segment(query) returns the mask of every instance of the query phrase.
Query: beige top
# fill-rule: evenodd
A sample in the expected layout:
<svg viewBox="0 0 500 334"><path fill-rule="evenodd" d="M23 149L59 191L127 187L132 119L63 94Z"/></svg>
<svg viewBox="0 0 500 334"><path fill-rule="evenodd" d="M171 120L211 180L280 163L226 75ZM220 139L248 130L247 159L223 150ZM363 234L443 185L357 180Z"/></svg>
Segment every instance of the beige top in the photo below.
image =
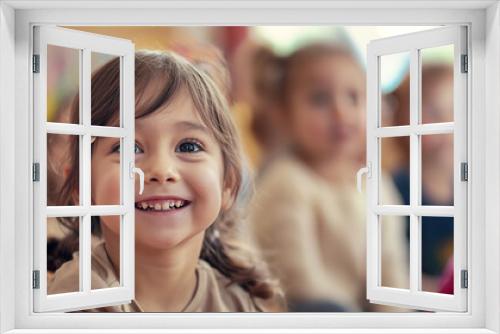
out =
<svg viewBox="0 0 500 334"><path fill-rule="evenodd" d="M364 195L357 192L354 186L355 175L351 186L334 186L323 179L294 157L283 155L270 163L257 183L253 202L249 212L249 228L253 235L254 241L282 284L287 300L331 300L353 311L371 310L386 311L398 311L394 308L369 305L366 299L366 216ZM407 247L405 242L403 217L387 217L383 224L382 261L383 282L385 286L400 287L408 287L407 260ZM384 198L393 197L391 203L398 204L398 199L395 188L389 184Z"/></svg>
<svg viewBox="0 0 500 334"><path fill-rule="evenodd" d="M217 270L211 267L207 262L200 259L196 268L197 286L192 298L182 312L257 312L274 311L269 301L252 296L239 285L235 283L231 283L229 279ZM92 260L91 289L118 287L119 283L111 262L104 246L104 241L100 241L92 250ZM48 285L48 293L51 294L78 291L79 287L79 261L78 252L74 252L72 260L65 263L58 269ZM136 300L132 300L130 304L104 307L84 310L86 312L145 312Z"/></svg>

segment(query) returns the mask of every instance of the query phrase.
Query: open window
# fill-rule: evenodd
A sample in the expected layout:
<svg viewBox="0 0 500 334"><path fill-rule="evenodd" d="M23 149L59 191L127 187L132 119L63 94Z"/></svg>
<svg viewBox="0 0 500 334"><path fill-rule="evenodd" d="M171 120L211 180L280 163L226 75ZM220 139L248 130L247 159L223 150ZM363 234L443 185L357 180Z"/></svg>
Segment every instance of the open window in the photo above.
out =
<svg viewBox="0 0 500 334"><path fill-rule="evenodd" d="M497 110L500 88L498 71L500 31L498 2L490 1L469 2L457 1L423 2L419 1L359 3L348 5L344 2L301 2L291 7L275 2L276 6L262 2L237 3L210 1L201 9L187 2L185 5L134 1L126 6L117 1L83 1L73 4L56 3L52 1L3 1L0 7L0 59L1 102L0 123L2 129L0 174L1 222L0 260L3 270L1 277L0 333L26 331L45 332L49 329L64 328L66 332L90 331L106 333L126 328L129 333L143 333L146 326L160 330L166 328L188 328L192 331L217 331L224 327L233 328L232 332L239 332L238 328L252 328L257 332L296 327L295 332L305 332L336 327L338 332L352 329L364 332L380 332L380 328L400 332L499 332L499 245L498 241L499 193L499 168L498 150L500 134ZM460 292L468 291L467 312L450 314L439 312L435 314L420 313L375 315L371 314L311 314L298 317L292 314L207 316L192 314L154 316L150 315L100 314L33 314L33 295L41 292L31 287L32 269L42 269L46 264L34 256L41 255L46 245L35 239L33 220L38 224L44 220L35 217L33 209L33 191L42 185L32 181L33 144L37 139L33 139L33 79L40 75L31 73L33 24L88 25L173 25L234 24L239 22L247 25L278 24L314 25L343 23L358 24L399 25L403 22L419 25L468 24L469 65L468 82L468 131L467 136L469 175L467 208L469 289ZM396 298L377 298L379 302L389 303ZM454 119L454 136L458 134L457 119ZM32 249L34 239L37 244L37 250ZM377 279L374 275L372 281L377 286ZM454 210L459 206L454 202Z"/></svg>
<svg viewBox="0 0 500 334"><path fill-rule="evenodd" d="M134 298L134 123L135 108L134 77L134 46L131 41L50 26L35 27L33 64L34 80L34 163L33 168L34 184L34 250L33 257L34 311L69 311L128 302ZM74 234L78 240L76 245L79 258L76 280L77 289L60 291L53 291L49 294L47 280L47 230L63 218L75 226ZM91 273L91 222L97 216L113 217L115 223L119 224L120 238L119 284L115 287L103 289L93 289ZM118 140L120 147L120 161L116 164L120 177L116 185L119 201L95 206L91 201L91 165L92 143L101 138L113 138ZM91 117L92 89L91 84L92 64L98 57L107 61L114 61L119 72L120 90L114 94L119 101L119 119L114 127L94 126ZM59 70L68 70L64 65L63 57L71 57L74 65L70 70L77 77L73 105L79 112L72 118L53 119L47 112L49 102L47 96L50 78L49 66L59 66ZM52 194L54 184L47 184L51 166L67 158L74 159L78 168L72 171L80 193L71 193L72 203ZM74 143L73 156L49 154L47 151L68 149L67 143ZM58 143L59 147L49 147Z"/></svg>
<svg viewBox="0 0 500 334"><path fill-rule="evenodd" d="M452 26L372 41L368 46L367 75L367 171L367 297L371 302L408 307L422 310L443 311L467 311L467 198L467 143L466 139L467 99L467 60L466 27ZM422 252L423 254L422 229L427 217L447 217L453 221L453 266L453 294L448 294L426 291L422 289ZM434 48L447 48L453 55L453 108L452 119L435 120L422 113L422 97L425 91L422 71L426 52ZM405 216L409 222L409 264L409 281L405 287L388 286L382 281L383 273L381 248L384 241L383 229L384 219L390 216ZM409 115L407 124L393 124L385 121L382 103L381 86L381 77L386 58L403 52L409 54ZM403 205L386 204L380 195L382 186L381 178L382 140L395 137L407 139L409 149L409 201ZM453 188L453 205L433 205L422 200L422 181L426 176L422 167L424 159L430 159L426 154L428 138L438 142L451 141L453 148L450 166Z"/></svg>

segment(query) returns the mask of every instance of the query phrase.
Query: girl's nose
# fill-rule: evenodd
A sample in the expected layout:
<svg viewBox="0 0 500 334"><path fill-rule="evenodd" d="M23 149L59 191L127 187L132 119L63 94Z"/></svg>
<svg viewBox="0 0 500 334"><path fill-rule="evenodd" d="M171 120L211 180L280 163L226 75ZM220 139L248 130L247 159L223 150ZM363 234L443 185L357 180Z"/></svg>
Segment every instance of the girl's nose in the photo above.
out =
<svg viewBox="0 0 500 334"><path fill-rule="evenodd" d="M157 154L155 158L148 159L144 171L145 175L145 183L151 183L155 182L160 184L168 182L175 182L179 180L180 176L173 160L171 157L166 157L161 154Z"/></svg>
<svg viewBox="0 0 500 334"><path fill-rule="evenodd" d="M343 96L339 96L334 99L332 106L332 117L336 124L350 124L354 122L356 118L356 108L349 102L348 97Z"/></svg>
<svg viewBox="0 0 500 334"><path fill-rule="evenodd" d="M332 112L333 120L337 123L343 123L348 116L347 114L346 116L346 110L345 106L342 105L341 101L337 98L333 100L331 112Z"/></svg>

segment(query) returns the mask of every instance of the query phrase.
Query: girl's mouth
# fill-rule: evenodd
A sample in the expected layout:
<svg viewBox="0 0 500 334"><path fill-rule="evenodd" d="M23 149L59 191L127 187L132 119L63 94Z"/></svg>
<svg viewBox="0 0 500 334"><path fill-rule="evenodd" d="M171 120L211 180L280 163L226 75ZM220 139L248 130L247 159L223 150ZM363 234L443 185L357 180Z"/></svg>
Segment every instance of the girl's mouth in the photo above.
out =
<svg viewBox="0 0 500 334"><path fill-rule="evenodd" d="M190 202L186 200L146 200L144 201L140 201L135 203L135 208L142 211L151 212L165 212L178 210L190 204Z"/></svg>

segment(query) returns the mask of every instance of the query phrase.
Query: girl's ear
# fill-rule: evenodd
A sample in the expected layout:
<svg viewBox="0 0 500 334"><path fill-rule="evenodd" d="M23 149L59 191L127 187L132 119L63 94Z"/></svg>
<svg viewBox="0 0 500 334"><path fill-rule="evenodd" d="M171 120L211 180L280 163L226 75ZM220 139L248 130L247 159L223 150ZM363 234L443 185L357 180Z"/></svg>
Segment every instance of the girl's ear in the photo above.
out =
<svg viewBox="0 0 500 334"><path fill-rule="evenodd" d="M230 186L228 186L226 185L222 193L222 205L221 207L223 211L225 211L229 209L233 204L235 199L235 195L233 193L233 188Z"/></svg>

